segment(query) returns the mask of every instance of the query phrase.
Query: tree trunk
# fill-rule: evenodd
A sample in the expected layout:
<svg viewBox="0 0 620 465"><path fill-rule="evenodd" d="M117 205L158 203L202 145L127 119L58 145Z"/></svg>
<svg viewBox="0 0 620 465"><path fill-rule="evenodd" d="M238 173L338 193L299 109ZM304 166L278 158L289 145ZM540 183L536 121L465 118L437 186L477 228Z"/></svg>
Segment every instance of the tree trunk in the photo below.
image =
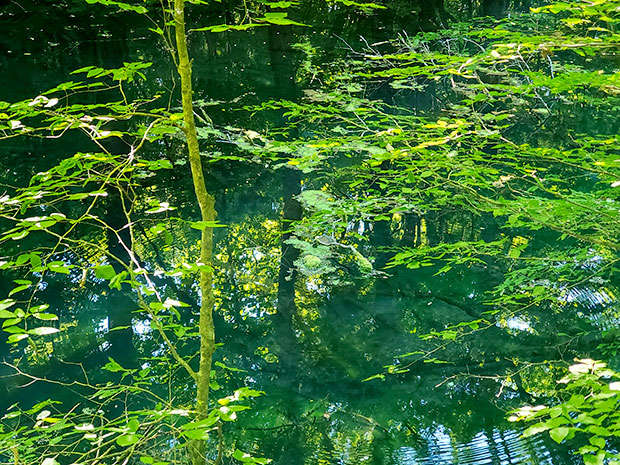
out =
<svg viewBox="0 0 620 465"><path fill-rule="evenodd" d="M483 16L490 16L494 17L498 19L505 17L507 15L509 6L509 0L483 0L482 5L482 12Z"/></svg>
<svg viewBox="0 0 620 465"><path fill-rule="evenodd" d="M178 58L177 66L181 82L182 103L185 135L187 140L188 154L195 193L201 213L201 220L211 222L215 220L216 215L214 198L208 192L205 185L194 118L192 102L192 66L188 51L184 14L185 0L174 0L174 13L175 35ZM213 354L215 349L215 335L213 319L214 297L212 287L212 262L213 228L203 228L201 237L200 262L204 267L200 272L200 280L201 300L199 322L200 348L199 368L196 378L197 389L196 396L196 414L197 420L205 418L208 413L209 388ZM205 464L206 440L192 440L189 446L190 457L192 465Z"/></svg>

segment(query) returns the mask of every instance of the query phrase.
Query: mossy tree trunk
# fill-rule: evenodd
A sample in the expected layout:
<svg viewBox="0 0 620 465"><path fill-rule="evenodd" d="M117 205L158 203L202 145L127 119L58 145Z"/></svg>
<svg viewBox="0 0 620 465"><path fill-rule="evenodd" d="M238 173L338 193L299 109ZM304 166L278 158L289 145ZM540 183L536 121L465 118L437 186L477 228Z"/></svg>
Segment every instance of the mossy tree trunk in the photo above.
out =
<svg viewBox="0 0 620 465"><path fill-rule="evenodd" d="M195 124L192 101L192 65L188 51L184 14L185 0L174 0L174 17L178 72L181 82L182 103L185 135L187 140L188 154L195 193L201 213L201 221L211 222L215 220L216 215L214 198L207 191L203 173ZM196 378L197 389L196 396L196 415L198 420L205 418L208 413L209 388L213 354L215 347L215 335L213 319L213 311L214 299L212 287L212 260L213 232L212 228L206 228L202 230L200 253L200 263L206 266L200 271L200 281L201 299L199 323L200 347L199 369ZM204 464L206 443L202 440L195 440L190 445L190 456L192 465Z"/></svg>

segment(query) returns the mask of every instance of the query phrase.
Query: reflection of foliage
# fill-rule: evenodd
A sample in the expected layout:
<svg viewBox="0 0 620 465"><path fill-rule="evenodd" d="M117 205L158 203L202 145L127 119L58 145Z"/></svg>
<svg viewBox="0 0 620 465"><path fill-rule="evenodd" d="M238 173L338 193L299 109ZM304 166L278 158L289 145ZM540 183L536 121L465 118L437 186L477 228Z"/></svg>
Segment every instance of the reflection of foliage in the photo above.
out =
<svg viewBox="0 0 620 465"><path fill-rule="evenodd" d="M504 328L508 333L557 334L552 315L575 306L576 295L598 293L602 283L611 282L617 267L618 186L617 139L607 134L610 122L583 135L574 121L566 125L577 105L604 106L613 112L618 106L611 88L616 79L612 63L581 62L578 57L614 43L613 33L606 29L594 38L589 31L579 38L573 23L544 13L486 27L456 26L454 31L442 31L401 38L390 46L368 48L365 54L333 65L333 77L320 89L307 90L301 102L269 102L252 109L283 110L294 128L308 137L289 143L290 151L264 151L263 156L318 175L320 189L306 188L300 197L310 214L295 226L299 239L306 241L298 264L306 273L332 266L330 244L368 240L383 222L402 230L383 251L396 252L389 265L404 265L412 269L439 265L438 274L453 274L471 267L489 268L499 281L485 300L495 321L480 324L482 311L468 311L471 320L464 325L433 330L426 339L463 342L483 329ZM442 106L425 111L409 109L408 100L422 89ZM585 324L565 315L569 338L587 329ZM363 97L380 85L393 89L380 101ZM605 8L612 12L615 1L587 12L589 22ZM439 234L438 217L443 216L448 232ZM573 14L568 6L552 13ZM533 125L547 130L530 133ZM594 95L608 96L593 103ZM399 219L411 218L409 227ZM365 225L358 234L355 224Z"/></svg>
<svg viewBox="0 0 620 465"><path fill-rule="evenodd" d="M295 226L295 235L283 245L298 247L297 269L277 282L281 232L277 221L260 216L231 224L220 240L216 281L217 304L229 324L246 329L243 351L230 358L260 356L269 363L283 360L287 346L278 339L286 329L306 345L304 362L311 365L317 382L327 372L350 388L367 375L367 361L384 363L389 373L410 377L411 357L428 362L419 371L445 375L450 368L473 380L451 385L450 397L468 404L467 415L442 411L445 399L425 392L438 419L456 436L466 438L476 423L471 393L484 393L488 398L507 387L520 394L538 396L548 390L552 369L539 365L529 371L517 369L500 378L491 373L507 353L517 365L534 354L530 343L548 335L560 351L596 322L569 315L579 293L604 291L611 295L618 251L617 138L606 136L608 124L588 138L570 133L559 145L554 139L579 105L614 110L615 75L592 70L571 53L590 55L599 45L549 39L549 32L520 19L493 29L469 31L460 26L454 31L404 38L385 51L371 50L353 62L337 63L338 75L320 69L327 88L308 90L302 102L268 102L263 109L287 112L292 124L287 133L305 136L291 142L248 130L216 130L206 118L202 135L211 142L220 137L261 160L313 174L299 196L307 216ZM132 197L121 228L107 228L94 217L82 222L81 241L52 255L41 249L24 254L14 247L4 265L19 273L9 300L2 301L6 327L22 328L10 337L15 341L55 332L55 326L20 327L26 320L57 321L41 306L19 311L15 299L36 288L37 274L69 275L73 284L89 279L114 291L134 287L145 301L142 320L150 334L142 341L156 356L142 361L158 375L140 375L139 386L168 380L182 399L191 400L191 388L166 370L176 363L165 356L165 334L175 335L173 347L188 355L195 332L192 313L177 292L184 287L192 301L200 300L195 284L197 243L190 226L200 230L209 225L159 219L173 210L156 188L146 196ZM38 210L29 217L2 197L16 229L6 233L6 244L43 233L60 234L84 213L84 201L98 201L106 192L84 189L123 161L107 154L108 169L76 161L84 171L75 185L51 186L67 192L35 199L48 180L41 176L29 190ZM308 427L305 443L314 445L323 440L335 455L349 455L353 446L367 456L381 435L415 431L409 423L392 418L407 410L414 390L404 384L406 392L393 409L384 408L395 400L384 399L382 424L362 418L362 427L350 421L339 431L346 408L334 404L315 417L321 424ZM51 114L57 102L46 97L13 108L34 106L35 116L51 117L57 132L75 126L100 141L119 134L105 129L102 108L65 107L65 114ZM130 419L97 426L113 447L141 449L160 418L129 411ZM128 249L139 256L129 269L117 273L109 263L104 232L117 233L145 227ZM137 160L112 181L124 192L159 170L173 166L166 160ZM451 299L448 291L468 273L492 277L494 289L489 295ZM373 267L382 253L393 269L402 264L408 273L394 286L396 298L381 295L388 283L351 279L376 277ZM292 320L273 324L277 292L292 278L291 299L296 307ZM234 411L225 400L216 410L225 415L180 430L175 438L202 438L207 430ZM93 419L79 417L64 423L50 413L30 422L52 433ZM171 121L155 128L142 125L136 137L154 140L174 130L178 115L159 112ZM7 134L34 133L26 118L15 112L2 123ZM411 105L412 96L424 89L433 97L427 112ZM111 397L138 393L133 388L101 387ZM222 30L245 28L239 10ZM438 271L434 282L446 289L438 292L419 283L431 281L427 270ZM390 90L381 102L363 97L383 87ZM63 218L45 209L60 206L78 213ZM353 297L342 300L335 285L346 283ZM553 128L552 136L529 134L534 126ZM395 354L399 345L408 349L390 365L384 354ZM250 381L264 380L252 359ZM115 106L121 120L137 107ZM248 160L247 156L224 155L209 160ZM272 24L287 24L284 15L270 15ZM243 462L253 462L237 449L232 457ZM438 425L424 425L429 434L439 434ZM94 117L82 119L82 110L97 110ZM94 76L107 73L91 67L83 71ZM485 330L495 344L481 345ZM360 308L361 303L378 310L370 315ZM321 436L320 428L334 428L335 434ZM111 371L128 375L110 361ZM435 347L421 346L418 334ZM161 277L157 290L148 280ZM308 65L304 71L307 78L316 71ZM316 50L302 46L310 59ZM59 90L82 90L72 84ZM152 464L154 453L141 461ZM481 318L485 302L490 311ZM567 327L567 336L555 334Z"/></svg>
<svg viewBox="0 0 620 465"><path fill-rule="evenodd" d="M277 272L280 256L280 245L278 241L280 232L278 222L267 218L255 217L229 226L227 230L226 240L220 242L220 246L215 257L220 272L216 278L216 296L222 300L221 310L231 321L235 321L239 314L243 320L249 318L262 318L275 312L274 296L277 290Z"/></svg>
<svg viewBox="0 0 620 465"><path fill-rule="evenodd" d="M400 264L411 269L410 280L426 281L430 269L448 287L475 270L488 276L489 293L441 300L446 291L427 296L429 309L404 318L409 332L420 334L427 343L405 341L412 348L384 368L396 377L417 373L423 362L457 371L459 379L493 378L500 395L509 390L525 399L551 394L556 366L548 360L550 351L560 355L595 352L598 343L614 339L599 332L614 325L614 283L618 270L619 185L615 116L618 109L616 64L607 51L617 48L617 37L609 26L595 17L605 10L613 20L617 1L570 7L560 3L561 19L545 13L493 24L461 25L449 30L402 38L391 45L370 45L364 53L321 69L322 88L307 90L301 102L268 102L251 110L284 111L291 124L281 132L294 131L305 136L292 142L272 141L265 135L261 156L277 165L286 164L313 175L299 197L308 215L296 224L294 241L302 251L296 265L307 275L339 272L332 259L336 244L355 244L363 255L392 254L390 273ZM603 342L598 349L613 353L613 343ZM512 360L517 368L506 368L504 359ZM312 315L313 331L322 320ZM427 292L412 285L406 291ZM479 366L481 374L473 373L472 366Z"/></svg>
<svg viewBox="0 0 620 465"><path fill-rule="evenodd" d="M179 116L163 110L144 110L145 101L128 102L121 84L145 75L140 71L151 64L125 63L124 67L112 70L89 67L76 71L104 81L88 84L71 82L63 84L38 97L13 104L0 102L0 140L26 135L56 138L73 129L82 133L98 152L78 153L33 176L26 187L13 186L0 200L3 228L0 243L18 245L7 248L1 268L19 278L0 305L0 315L9 343L30 342L30 367L45 368L40 358L62 355L50 343L38 341L72 325L56 322L70 312L49 313L40 296L50 296L49 287L62 285L56 277L66 275L72 289L88 285L100 290L100 299L108 304L108 339L102 347L116 346L120 337L133 335L132 311L140 315L143 333L151 330L155 337L141 342L155 345L140 369L125 368L111 358L103 368L121 379L92 385L82 365L83 381L65 381L43 378L23 371L19 365L8 365L31 383L48 383L75 390L87 407L81 410L72 398L56 411L41 410L49 404L41 403L23 412L15 407L3 418L1 455L12 453L16 463L32 463L44 457L47 465L56 465L59 460L87 464L103 459L115 463L125 463L141 449L146 464L176 459L188 445L209 440L209 431L221 430L221 422L235 421L237 412L249 408L237 402L261 393L244 387L219 400L213 409L195 407L193 383L186 383L174 393L160 396L153 387L163 380L175 383L179 367L201 388L201 373L210 378L210 366L195 371L185 353L199 332L186 309L190 304L179 301L180 283L211 272L210 259L179 261L166 255L175 236L184 238L186 258L195 241L187 240L189 228L205 231L221 225L202 216L202 221L189 222L178 218L152 220L176 209L166 201L159 200L140 189L142 182L151 182L158 171L173 168L169 160L156 157L153 161L141 153L143 146L179 129ZM117 91L122 100L104 104L75 104L76 96L99 88L106 92ZM236 450L230 454L246 463L267 463ZM108 130L109 125L129 120L135 123L132 130ZM132 346L129 354L120 354L134 366L138 363ZM192 407L175 408L175 403L184 396ZM221 440L212 444L220 460L223 453ZM128 154L116 155L117 147L128 147ZM145 257L153 258L153 264L141 261ZM205 386L219 387L214 379ZM136 241L137 229L145 234ZM59 350L66 344L59 338ZM167 227L173 221L179 228ZM102 342L93 337L92 345ZM113 85L103 83L109 78Z"/></svg>
<svg viewBox="0 0 620 465"><path fill-rule="evenodd" d="M319 277L327 284L335 285L346 284L353 278L360 278L372 276L374 272L372 263L362 255L354 245L342 243L336 239L335 234L348 225L347 217L352 215L339 207L341 203L335 200L325 191L308 189L303 191L298 197L307 214L303 227L297 226L295 232L295 236L285 242L300 250L300 257L295 261L295 265L302 274L310 278ZM323 234L326 222L334 228L327 231L330 235ZM315 223L311 220L315 214L320 219Z"/></svg>

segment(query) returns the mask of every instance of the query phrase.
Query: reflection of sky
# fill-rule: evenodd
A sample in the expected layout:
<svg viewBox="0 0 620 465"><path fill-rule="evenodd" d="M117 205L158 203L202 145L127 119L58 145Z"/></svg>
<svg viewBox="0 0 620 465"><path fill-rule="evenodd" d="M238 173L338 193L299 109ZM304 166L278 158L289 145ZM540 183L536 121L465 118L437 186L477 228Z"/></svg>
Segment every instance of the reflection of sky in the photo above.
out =
<svg viewBox="0 0 620 465"><path fill-rule="evenodd" d="M518 317L512 317L506 320L506 324L508 328L516 330L525 331L531 332L532 330L530 323L521 318L517 316Z"/></svg>
<svg viewBox="0 0 620 465"><path fill-rule="evenodd" d="M134 334L141 336L145 336L151 332L150 320L133 320L132 327ZM108 331L109 327L109 318L107 317L101 320L100 320L97 326L96 332L100 333L104 333Z"/></svg>
<svg viewBox="0 0 620 465"><path fill-rule="evenodd" d="M536 332L532 327L530 322L525 319L521 316L514 316L498 321L496 324L498 327L507 329L509 333L514 335L518 333L523 331L534 334Z"/></svg>
<svg viewBox="0 0 620 465"><path fill-rule="evenodd" d="M571 304L582 307L582 310L577 313L577 315L590 321L596 327L603 330L618 327L620 324L620 310L617 299L615 289L607 287L601 287L597 289L583 288L578 288L568 289L561 298L564 303ZM586 310L590 310L592 314L587 314Z"/></svg>
<svg viewBox="0 0 620 465"><path fill-rule="evenodd" d="M151 327L149 321L147 320L138 320L133 323L133 328L134 334L138 335L143 336L147 334L151 331Z"/></svg>
<svg viewBox="0 0 620 465"><path fill-rule="evenodd" d="M604 288L596 290L590 289L582 289L574 288L566 291L562 297L563 300L568 303L573 302L588 306L590 308L600 305L605 305L614 302L614 299L609 290Z"/></svg>
<svg viewBox="0 0 620 465"><path fill-rule="evenodd" d="M462 444L454 443L444 427L439 425L428 440L428 452L423 453L410 446L398 448L393 455L394 463L400 465L452 465L456 464L479 465L491 464L496 465L516 465L520 464L537 465L554 465L551 455L539 437L522 438L520 432L494 430L490 439L485 433L478 433L470 442Z"/></svg>

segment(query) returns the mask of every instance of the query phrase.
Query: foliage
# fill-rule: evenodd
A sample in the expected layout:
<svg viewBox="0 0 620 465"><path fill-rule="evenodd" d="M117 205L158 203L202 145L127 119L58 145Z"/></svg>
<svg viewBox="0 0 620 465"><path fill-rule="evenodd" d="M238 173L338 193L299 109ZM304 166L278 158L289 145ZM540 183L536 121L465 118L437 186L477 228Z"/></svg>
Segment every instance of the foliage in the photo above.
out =
<svg viewBox="0 0 620 465"><path fill-rule="evenodd" d="M164 369L172 363L183 368L196 383L199 394L219 387L210 363L195 371L179 352L184 342L193 337L205 340L202 310L198 329L180 324L189 319L177 309L190 306L168 293L169 287L179 291L172 279L200 274L201 280L212 273L211 262L204 252L190 263L180 263L164 270L152 270L137 253L136 228L140 227L147 239L162 235L168 246L172 237L166 226L174 222L202 232L202 251L210 253L204 237L221 224L202 215L202 221L158 218L176 209L167 202L151 197L141 184L160 170L173 168L170 160L142 158L143 146L182 131L190 140L189 123L182 115L160 108L149 108L155 99L128 101L122 84L144 77L150 63L126 63L119 69L106 69L90 66L77 69L73 74L85 74L89 82L66 82L33 99L15 103L0 102L0 139L28 136L60 138L77 129L86 137L79 143L97 147L98 152L80 152L33 176L27 186L14 186L1 200L4 231L0 237L7 254L1 268L23 279L14 279L16 286L0 304L4 331L9 333L8 342L15 344L26 339L37 352L44 343L37 339L59 332L60 328L46 325L59 320L38 297L56 273L82 285L107 282L110 294L124 300L126 313L138 308L171 357L152 358L140 369L126 369L112 359L103 368L113 373L121 373L120 383L90 384L85 371L85 382L62 382L33 376L12 365L17 374L38 382L78 387L87 407L68 405L62 411L58 401L45 402L25 411L17 409L4 417L7 422L3 430L2 453L11 452L16 462L31 463L43 457L51 465L60 459L75 463L90 463L104 458L117 463L126 462L140 450L143 463L166 463L190 444L206 444L211 430L218 430L220 439L216 443L216 460L220 461L223 453L221 422L236 420L236 412L250 408L235 403L240 400L259 395L258 391L242 388L216 402L220 406L194 405L189 408L174 408L172 395L166 399L148 391L145 386L154 383L150 371ZM108 103L76 103L84 94L86 102L95 91L107 93ZM230 454L246 464L269 462L235 450ZM101 3L144 14L145 8L110 1ZM119 396L125 399L119 416L108 403L119 401ZM154 283L166 276L170 281L161 289ZM132 409L144 402L156 407ZM40 409L55 404L56 413ZM202 285L202 307L208 297Z"/></svg>
<svg viewBox="0 0 620 465"><path fill-rule="evenodd" d="M508 334L552 332L566 344L585 333L601 341L601 330L594 324L587 329L562 332L557 328L545 328L544 321L561 312L573 312L575 294L615 292L612 284L618 272L619 173L615 119L618 108L616 52L619 40L614 28L617 2L555 3L523 16L500 21L489 27L487 23L454 25L453 29L402 37L393 43L370 46L359 54L320 69L321 87L306 90L302 101L271 101L247 109L253 112L281 111L290 123L279 130L282 135L305 134L286 143L263 136L262 156L276 164L291 166L314 175L299 198L306 208L306 216L294 226L298 240L325 237L363 250L373 239L375 227L400 232L379 251L391 254L387 270L402 265L414 270L432 266L439 276L477 267L500 278L483 300L487 311L470 311L471 321L438 323L441 328L420 335L431 347L401 355L372 379L409 372L416 362L456 363L451 345L460 344L464 347L480 332L503 328ZM330 252L297 244L303 250L300 269L325 266L315 258ZM448 229L456 223L456 235L440 234L443 222ZM610 409L601 413L601 421L615 421ZM497 374L510 384L514 373Z"/></svg>
<svg viewBox="0 0 620 465"><path fill-rule="evenodd" d="M41 457L48 463L92 463L104 459L114 463L119 463L137 456L143 464L157 463L164 464L177 460L184 455L185 444L188 440L207 439L210 433L217 432L221 421L228 422L235 420L237 412L250 408L242 402L263 393L246 388L241 388L228 397L218 399L219 406L211 410L208 417L199 421L191 419L194 415L193 409L174 407L168 401L148 391L153 382L150 369L134 370L125 369L113 359L103 368L111 372L118 373L129 383L119 384L109 382L103 385L91 385L86 382L74 382L73 385L80 388L80 396L85 403L65 406L59 401L43 401L26 410L22 410L15 406L2 418L0 455L13 455L14 460L24 463L40 463ZM129 397L150 400L154 407L134 410L125 399ZM114 417L109 414L113 404L117 402L126 403L122 417ZM245 462L258 464L267 462L247 456ZM21 373L35 382L53 382L53 380L40 379Z"/></svg>
<svg viewBox="0 0 620 465"><path fill-rule="evenodd" d="M328 296L334 286L382 286L381 279L403 267L421 276L426 268L449 284L470 269L484 270L494 281L488 294L472 299L474 310L462 305L469 321L439 318L422 331L410 327L417 340L373 378L407 374L415 364L483 366L498 355L469 356L468 341L500 328L502 335L538 335L559 313L572 311L575 292L606 291L618 273L619 173L617 155L618 76L614 59L619 37L614 31L617 2L554 3L531 14L494 23L455 24L451 30L399 37L323 67L315 64L321 57L310 44L296 47L308 56L299 78L308 80L303 99L270 101L246 107L251 117L270 112L288 120L282 128L218 126L206 115L198 129L202 148L233 144L232 152L202 154L205 161L248 161L282 170L295 170L305 177L297 199L305 213L282 241L299 251L278 287L295 278L299 282L296 303L309 301L313 292ZM89 407L44 403L23 411L16 408L4 418L2 451L27 464L45 457L46 465L55 465L57 458L83 464L104 458L121 464L131 456L151 465L172 462L186 442L209 439L221 458L221 425L248 407L244 401L259 394L245 387L215 401L206 417L197 419L186 377L168 374L166 379L180 388L181 406L173 396L147 392L161 375L183 367L195 381L196 302L201 294L193 282L197 274L211 274L213 264L195 258L199 247L193 233L222 225L209 218L190 222L150 183L165 184L165 171L183 170L183 161L149 148L189 139L183 116L173 108L154 108L154 98L130 100L125 94L129 85L148 77L147 63L127 63L113 70L90 65L74 72L85 80L61 84L35 98L16 103L0 102L0 140L26 136L57 138L78 130L87 148L35 175L27 186L13 186L1 197L3 269L14 284L0 304L0 315L10 343L28 342L36 353L63 327L56 310L40 297L48 282L65 276L74 289L87 285L132 297L128 306L156 334L155 355L144 367L128 369L111 359L103 368L121 377L118 384L75 383ZM605 378L617 375L596 362L582 360L566 379L568 399L552 407L519 411L518 418L546 419L529 433L547 428L558 443L579 432L589 435L590 445L580 449L589 464L612 458L617 386ZM267 259L250 248L270 235L234 227L241 252L230 246L217 255L215 264L227 268L218 284L226 280L242 294L265 286L275 295L275 246L266 244ZM192 33L237 31L267 26L301 26L280 9L296 6L290 1L238 7L227 23L195 28ZM311 305L300 309L293 337L320 340L318 314ZM529 354L510 354L517 368L496 377L516 390ZM153 30L173 49L169 28L173 12L169 7ZM145 2L90 1L146 15ZM562 349L583 333L569 325L557 344ZM266 463L234 447L228 455L242 463ZM109 103L75 103L93 91L102 91ZM381 5L338 2L363 9L378 9ZM255 262L234 271L239 256ZM274 295L261 304L272 314ZM274 269L257 271L261 259ZM185 248L166 254L181 239ZM110 404L122 398L120 415ZM145 251L154 249L152 263L144 259ZM613 343L602 343L601 350L613 350ZM211 380L211 389L219 389L218 378ZM114 225L105 217L117 212ZM354 366L346 370L363 379ZM577 120L578 112L594 122ZM380 229L389 240L379 243Z"/></svg>
<svg viewBox="0 0 620 465"><path fill-rule="evenodd" d="M577 105L591 105L595 92L607 92L616 75L610 71L589 72L588 61L577 67L578 51L603 44L612 47L614 34L575 38L572 29L558 30L556 22L543 15L500 22L495 27L462 31L458 25L454 31L421 34L394 44L402 49L394 54L371 50L358 60L335 65L346 69L331 77L333 90L309 90L304 102L270 102L250 109L254 111L282 109L291 122L284 133L294 130L311 134L307 140L296 139L287 144L268 140L260 147L264 156L317 175L322 190L305 190L300 200L317 191L327 200L307 209L310 214L297 226L300 236L331 236L363 241L352 226L358 223L398 222L404 216L431 218L435 212L450 212L497 224L502 233L497 240L484 239L475 234L470 240L437 244L437 239L421 238L416 247L399 247L390 264L414 268L442 263L438 273L448 272L455 266L489 265L490 260L506 263L508 279L497 288L498 305L518 304L519 296L529 288L534 297L556 298L540 285L551 268L561 279L563 289L615 269L617 261L618 181L615 137L600 130L584 135L574 126L551 125L553 120L564 121ZM446 102L437 111L413 112L397 101L419 88ZM364 93L372 93L375 82L391 86L394 104L364 98ZM538 246L542 229L554 241L561 241L560 250ZM617 105L611 94L603 103L597 99L597 111ZM555 138L566 134L569 138L557 144ZM534 124L542 132L524 130Z"/></svg>
<svg viewBox="0 0 620 465"><path fill-rule="evenodd" d="M568 374L558 382L563 385L556 394L559 402L548 406L542 405L520 407L509 419L513 421L537 422L525 430L524 435L528 436L547 431L552 439L559 443L570 440L576 437L585 436L588 443L578 448L586 465L607 463L614 464L619 463L620 455L613 451L619 432L620 374L609 368L604 363L590 359L583 359L568 368Z"/></svg>

